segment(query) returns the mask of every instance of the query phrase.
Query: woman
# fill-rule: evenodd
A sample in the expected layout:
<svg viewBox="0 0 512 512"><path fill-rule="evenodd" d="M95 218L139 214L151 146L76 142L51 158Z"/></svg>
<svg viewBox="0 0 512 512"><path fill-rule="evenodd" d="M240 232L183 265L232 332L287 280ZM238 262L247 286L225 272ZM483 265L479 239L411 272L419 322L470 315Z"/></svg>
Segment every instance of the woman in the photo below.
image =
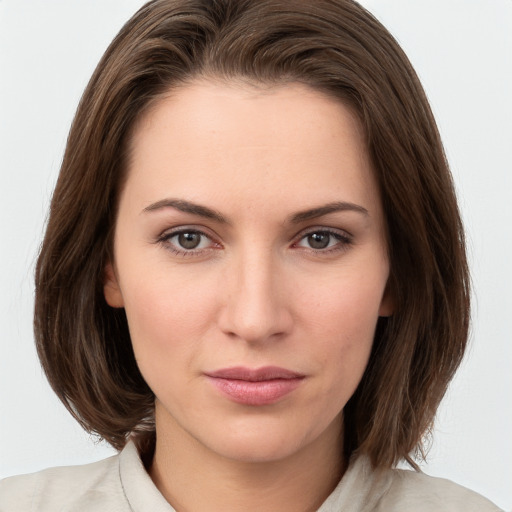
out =
<svg viewBox="0 0 512 512"><path fill-rule="evenodd" d="M451 509L498 510L489 501L454 484L391 468L417 451L466 347L469 295L463 234L450 177L435 124L416 76L395 41L366 11L353 2L249 1L159 1L147 3L125 26L105 54L87 88L72 127L37 268L35 328L40 357L54 390L80 423L122 451L120 455L94 465L48 472L3 482L0 504L8 509L131 510L357 510L430 510Z"/></svg>

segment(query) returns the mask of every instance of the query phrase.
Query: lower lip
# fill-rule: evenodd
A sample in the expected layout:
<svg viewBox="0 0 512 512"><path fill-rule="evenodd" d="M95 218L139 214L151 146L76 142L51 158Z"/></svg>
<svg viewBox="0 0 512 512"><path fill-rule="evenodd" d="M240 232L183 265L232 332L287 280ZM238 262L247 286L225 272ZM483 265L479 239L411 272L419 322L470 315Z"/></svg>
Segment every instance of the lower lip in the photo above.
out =
<svg viewBox="0 0 512 512"><path fill-rule="evenodd" d="M296 389L300 384L303 379L302 377L287 379L275 379L260 381L249 381L212 377L208 377L211 383L219 390L233 401L240 404L258 406L272 404L278 401Z"/></svg>

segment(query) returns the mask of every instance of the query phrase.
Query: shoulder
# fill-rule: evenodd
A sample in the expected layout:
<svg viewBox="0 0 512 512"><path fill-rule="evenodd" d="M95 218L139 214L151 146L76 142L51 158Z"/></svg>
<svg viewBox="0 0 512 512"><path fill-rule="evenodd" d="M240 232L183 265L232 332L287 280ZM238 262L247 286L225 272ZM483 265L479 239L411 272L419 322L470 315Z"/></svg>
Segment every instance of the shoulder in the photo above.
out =
<svg viewBox="0 0 512 512"><path fill-rule="evenodd" d="M499 508L490 501L479 494L449 480L435 477L409 470L392 469L387 471L386 478L388 484L387 489L379 501L378 511L393 510L398 512L414 510L418 512L499 512Z"/></svg>
<svg viewBox="0 0 512 512"><path fill-rule="evenodd" d="M374 469L366 455L355 455L352 459L348 468L336 488L317 512L458 512L502 512L493 503L475 492L447 480L428 476L424 474L408 470L394 469Z"/></svg>
<svg viewBox="0 0 512 512"><path fill-rule="evenodd" d="M0 481L0 512L18 512L35 511L42 512L60 510L74 510L86 512L90 511L103 509L108 504L111 511L120 512L126 510L123 506L124 495L119 476L119 456L117 455L95 463L78 466L60 467L53 468L32 474L10 477Z"/></svg>

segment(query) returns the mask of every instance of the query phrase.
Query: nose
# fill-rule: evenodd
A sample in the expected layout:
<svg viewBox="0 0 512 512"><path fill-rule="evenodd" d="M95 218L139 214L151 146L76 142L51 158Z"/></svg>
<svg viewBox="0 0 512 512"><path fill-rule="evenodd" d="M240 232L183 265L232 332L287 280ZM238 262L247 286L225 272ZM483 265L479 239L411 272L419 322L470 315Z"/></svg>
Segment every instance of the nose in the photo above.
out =
<svg viewBox="0 0 512 512"><path fill-rule="evenodd" d="M290 332L293 324L292 315L292 299L287 292L285 282L286 278L275 257L273 258L269 251L249 249L236 257L230 268L221 292L224 296L223 308L219 316L219 326L222 331L231 337L235 337L248 343L260 343L281 338Z"/></svg>

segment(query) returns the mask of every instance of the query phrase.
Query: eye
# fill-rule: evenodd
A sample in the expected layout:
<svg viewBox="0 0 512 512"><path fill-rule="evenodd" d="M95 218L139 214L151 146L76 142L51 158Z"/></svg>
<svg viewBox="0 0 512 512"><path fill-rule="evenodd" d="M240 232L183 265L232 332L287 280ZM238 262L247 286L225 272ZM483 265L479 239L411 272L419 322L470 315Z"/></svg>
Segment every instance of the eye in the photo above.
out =
<svg viewBox="0 0 512 512"><path fill-rule="evenodd" d="M308 233L302 237L296 245L299 247L303 247L317 251L323 251L327 252L338 249L341 250L351 243L350 237L341 233L328 230L317 230Z"/></svg>
<svg viewBox="0 0 512 512"><path fill-rule="evenodd" d="M169 241L174 241L173 243L177 244L181 248L189 250L200 248L200 246L205 244L205 236L198 232L189 231L187 232L182 232L175 235L170 238Z"/></svg>
<svg viewBox="0 0 512 512"><path fill-rule="evenodd" d="M214 247L214 243L209 236L202 232L194 229L183 229L165 233L157 240L167 248L178 254L192 254L196 252Z"/></svg>

